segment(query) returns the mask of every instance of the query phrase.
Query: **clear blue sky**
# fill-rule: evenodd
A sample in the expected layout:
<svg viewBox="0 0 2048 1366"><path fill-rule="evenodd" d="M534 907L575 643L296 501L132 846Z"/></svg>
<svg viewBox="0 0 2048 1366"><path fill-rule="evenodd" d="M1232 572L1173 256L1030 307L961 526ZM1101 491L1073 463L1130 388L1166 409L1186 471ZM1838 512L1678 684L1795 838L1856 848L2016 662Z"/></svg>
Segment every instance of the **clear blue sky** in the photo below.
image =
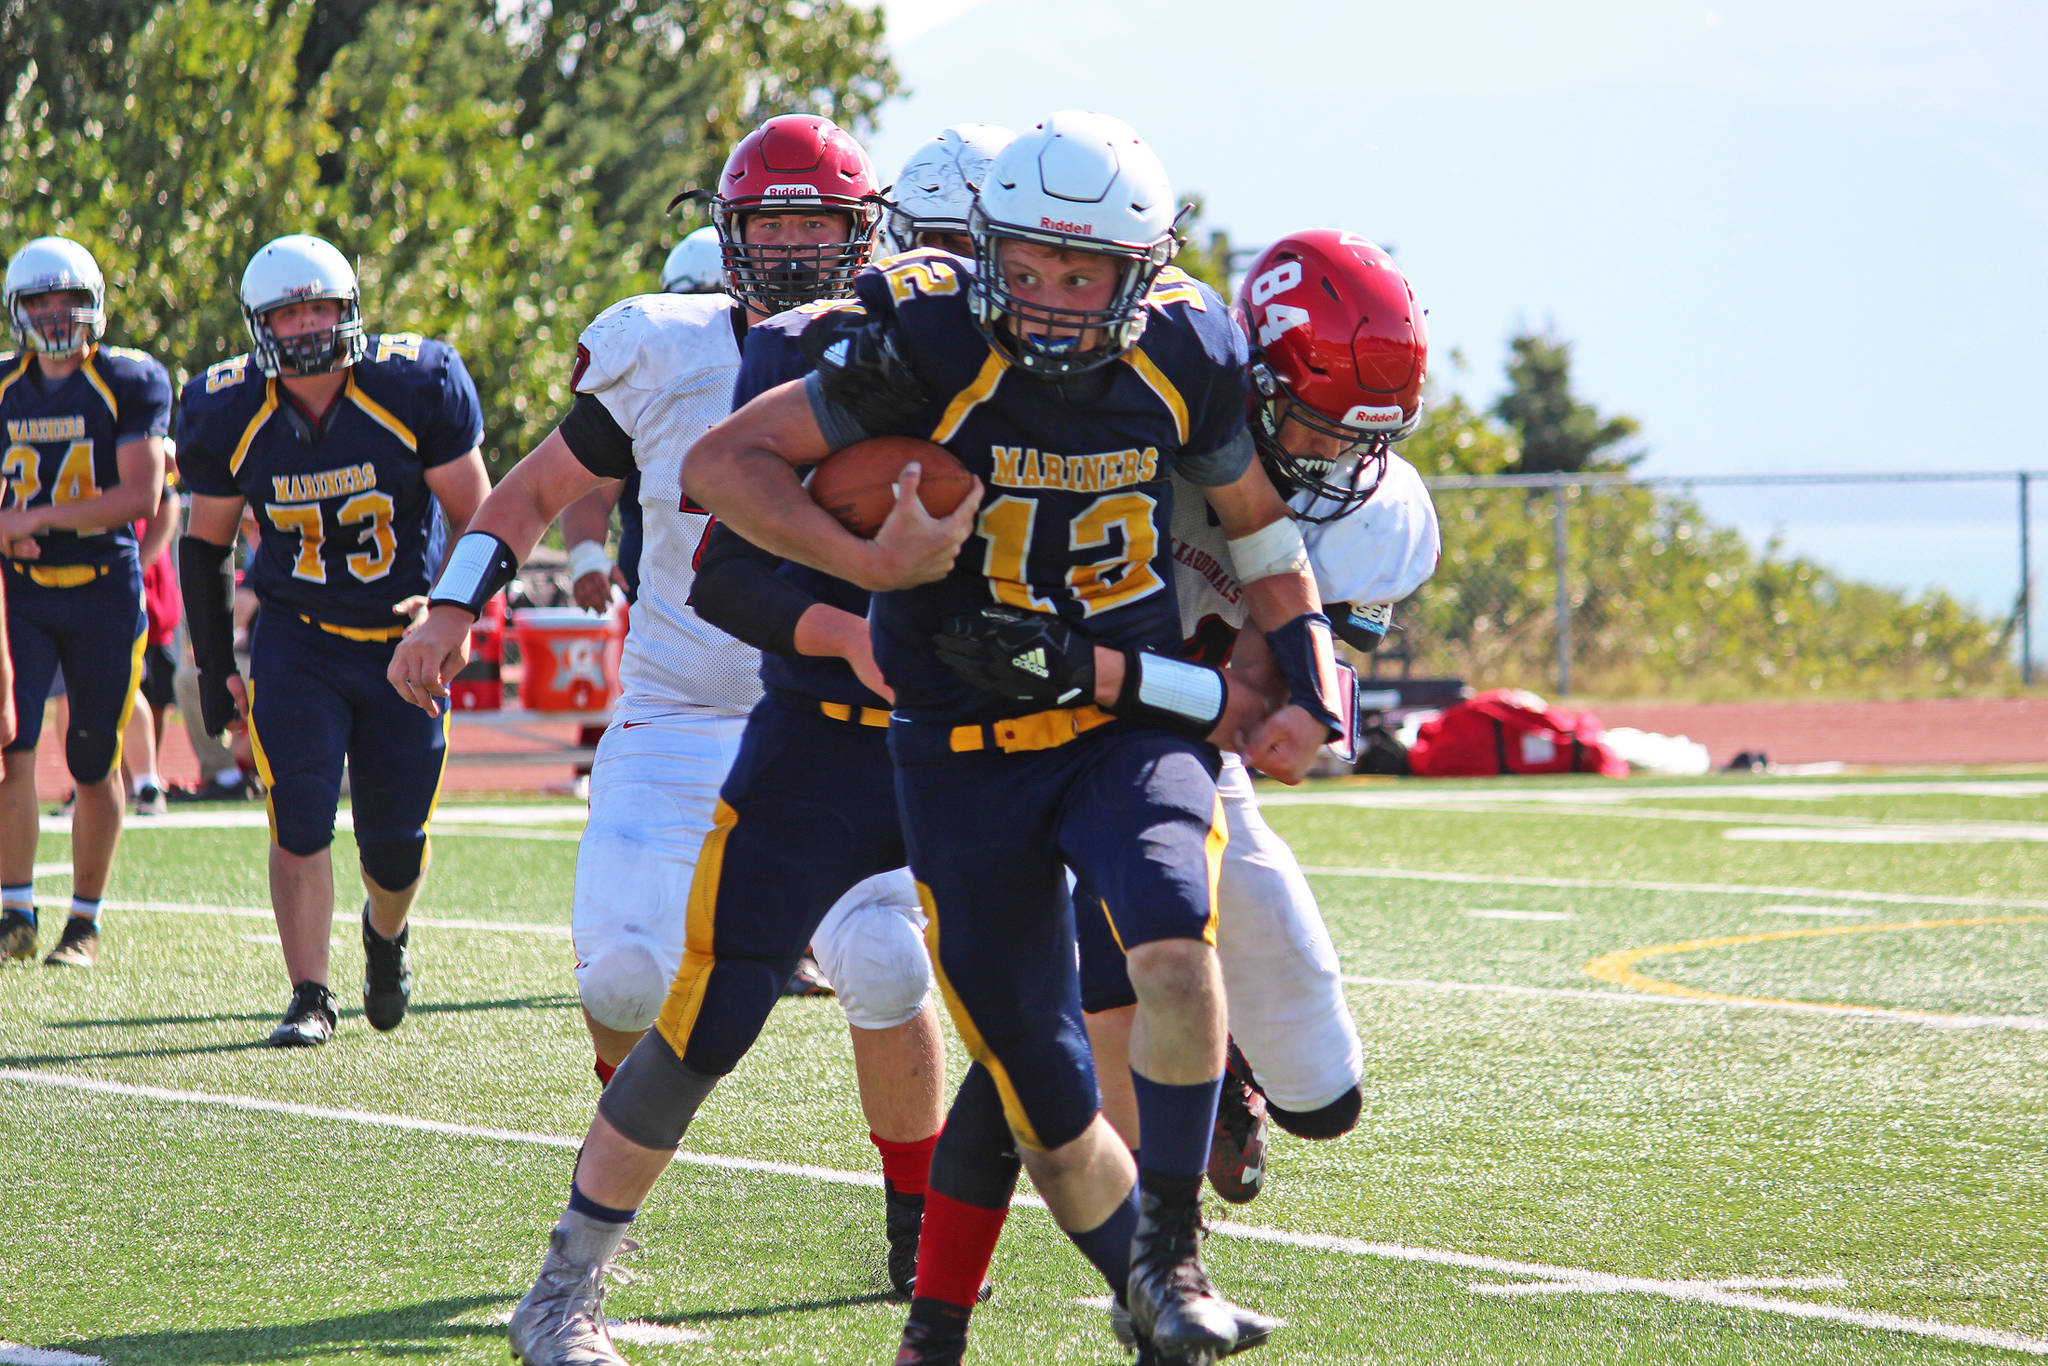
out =
<svg viewBox="0 0 2048 1366"><path fill-rule="evenodd" d="M1157 148L1179 187L1205 197L1208 220L1247 245L1308 225L1355 229L1394 249L1429 310L1436 379L1482 403L1497 394L1508 335L1547 326L1572 343L1581 394L1643 421L1650 473L2048 467L2038 401L2048 386L2048 3L1901 0L1720 0L1707 4L1443 0L1427 5L1311 0L1262 7L1217 0L887 0L893 53L911 94L886 106L872 150L885 178L917 143L946 124L973 119L1024 128L1055 107L1092 107L1126 117ZM2010 601L2016 532L2010 489L1960 500L1997 546L1979 568L1936 571L1899 565L1900 533L1882 526L1921 495L1899 488L1836 500L1807 491L1741 512L1745 529L1834 519L1813 533L1853 570L1879 564L1901 583L1947 578L1974 598Z"/></svg>

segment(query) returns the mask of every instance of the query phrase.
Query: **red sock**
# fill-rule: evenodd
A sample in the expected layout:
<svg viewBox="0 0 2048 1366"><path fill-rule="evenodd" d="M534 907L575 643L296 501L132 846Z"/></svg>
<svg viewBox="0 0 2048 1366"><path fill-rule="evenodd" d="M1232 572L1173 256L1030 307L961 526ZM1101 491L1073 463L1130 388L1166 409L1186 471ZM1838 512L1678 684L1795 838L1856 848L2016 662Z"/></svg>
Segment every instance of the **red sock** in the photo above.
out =
<svg viewBox="0 0 2048 1366"><path fill-rule="evenodd" d="M884 1178L894 1190L905 1194L921 1195L927 1192L931 1162L938 1135L934 1134L914 1142L900 1142L883 1139L871 1132L870 1139L881 1155Z"/></svg>
<svg viewBox="0 0 2048 1366"><path fill-rule="evenodd" d="M600 1055L594 1059L594 1071L602 1086L608 1085L616 1071L616 1066L606 1063Z"/></svg>
<svg viewBox="0 0 2048 1366"><path fill-rule="evenodd" d="M966 1204L935 1190L927 1192L914 1294L917 1299L933 1298L969 1311L975 1307L1008 1211L1007 1206L993 1209Z"/></svg>

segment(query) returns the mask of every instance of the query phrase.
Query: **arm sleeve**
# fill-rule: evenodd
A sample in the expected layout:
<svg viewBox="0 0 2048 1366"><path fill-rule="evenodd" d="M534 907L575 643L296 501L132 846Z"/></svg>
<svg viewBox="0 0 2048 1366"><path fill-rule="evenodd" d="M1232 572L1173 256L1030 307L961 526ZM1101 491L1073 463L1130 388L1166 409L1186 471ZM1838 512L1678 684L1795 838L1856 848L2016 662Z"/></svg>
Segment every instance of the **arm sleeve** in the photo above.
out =
<svg viewBox="0 0 2048 1366"><path fill-rule="evenodd" d="M689 599L700 618L738 639L765 652L786 657L797 657L794 634L799 618L819 600L778 572L781 561L714 519L704 541Z"/></svg>
<svg viewBox="0 0 2048 1366"><path fill-rule="evenodd" d="M446 365L441 377L441 394L421 450L422 461L430 468L455 460L481 445L483 432L480 400L473 381L458 353L452 347L446 349Z"/></svg>
<svg viewBox="0 0 2048 1366"><path fill-rule="evenodd" d="M570 409L557 427L572 452L584 467L601 478L624 479L637 471L632 440L605 404L594 394L578 392Z"/></svg>
<svg viewBox="0 0 2048 1366"><path fill-rule="evenodd" d="M1175 462L1174 471L1196 485L1214 487L1233 483L1249 468L1256 454L1254 443L1249 430L1240 423L1220 446L1200 452L1184 451Z"/></svg>

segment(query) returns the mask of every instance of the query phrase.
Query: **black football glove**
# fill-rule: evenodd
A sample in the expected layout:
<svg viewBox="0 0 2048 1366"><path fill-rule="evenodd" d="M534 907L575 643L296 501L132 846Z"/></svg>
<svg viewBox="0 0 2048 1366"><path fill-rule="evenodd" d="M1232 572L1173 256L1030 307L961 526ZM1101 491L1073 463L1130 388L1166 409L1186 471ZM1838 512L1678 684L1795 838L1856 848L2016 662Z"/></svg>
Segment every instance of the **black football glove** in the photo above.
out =
<svg viewBox="0 0 2048 1366"><path fill-rule="evenodd" d="M800 336L800 348L815 367L825 396L843 409L870 433L888 432L923 411L930 403L928 392L902 356L892 329L862 312L837 308L814 317Z"/></svg>
<svg viewBox="0 0 2048 1366"><path fill-rule="evenodd" d="M1095 688L1094 643L1051 614L989 605L976 612L952 617L934 640L937 656L964 681L1000 695L1055 708L1092 702Z"/></svg>

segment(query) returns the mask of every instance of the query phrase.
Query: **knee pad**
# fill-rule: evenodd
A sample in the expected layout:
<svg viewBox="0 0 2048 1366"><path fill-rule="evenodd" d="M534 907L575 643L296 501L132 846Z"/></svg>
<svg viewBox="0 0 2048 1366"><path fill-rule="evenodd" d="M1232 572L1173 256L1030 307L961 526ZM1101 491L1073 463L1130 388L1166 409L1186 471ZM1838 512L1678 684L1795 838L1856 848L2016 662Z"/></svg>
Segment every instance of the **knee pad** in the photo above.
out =
<svg viewBox="0 0 2048 1366"><path fill-rule="evenodd" d="M1307 1112L1290 1111L1273 1103L1268 1097L1268 1113L1273 1122L1297 1137L1314 1140L1336 1138L1350 1131L1356 1124L1362 1110L1362 1094L1359 1087L1354 1086L1329 1104Z"/></svg>
<svg viewBox="0 0 2048 1366"><path fill-rule="evenodd" d="M930 1174L930 1188L962 1203L988 1209L1006 1208L1014 1192L1022 1165L993 1080L986 1068L978 1063L971 1065L949 1111L934 1148Z"/></svg>
<svg viewBox="0 0 2048 1366"><path fill-rule="evenodd" d="M891 874L862 883L836 904L813 935L812 947L851 1024L864 1029L886 1029L907 1023L923 1009L933 984L933 974L922 936L923 915L907 877L899 890ZM895 894L898 890L910 892L907 899Z"/></svg>
<svg viewBox="0 0 2048 1366"><path fill-rule="evenodd" d="M427 837L423 831L412 835L390 838L358 838L359 858L364 872L378 887L395 892L407 888L419 879L424 865Z"/></svg>
<svg viewBox="0 0 2048 1366"><path fill-rule="evenodd" d="M582 1004L595 1021L606 1028L625 1033L641 1033L652 1027L664 1003L673 973L665 969L653 949L643 941L629 936L620 936L598 948L588 960L579 960L575 972Z"/></svg>
<svg viewBox="0 0 2048 1366"><path fill-rule="evenodd" d="M331 846L339 793L338 782L305 775L280 776L270 787L269 797L273 838L285 852L302 857L317 853Z"/></svg>
<svg viewBox="0 0 2048 1366"><path fill-rule="evenodd" d="M65 752L68 771L77 784L92 784L104 780L119 761L122 737L119 729L85 729L74 724L65 736ZM77 710L74 706L73 715L75 721Z"/></svg>
<svg viewBox="0 0 2048 1366"><path fill-rule="evenodd" d="M688 1068L659 1033L650 1033L633 1049L600 1095L598 1110L626 1139L644 1148L667 1151L676 1149L701 1105L720 1078Z"/></svg>

